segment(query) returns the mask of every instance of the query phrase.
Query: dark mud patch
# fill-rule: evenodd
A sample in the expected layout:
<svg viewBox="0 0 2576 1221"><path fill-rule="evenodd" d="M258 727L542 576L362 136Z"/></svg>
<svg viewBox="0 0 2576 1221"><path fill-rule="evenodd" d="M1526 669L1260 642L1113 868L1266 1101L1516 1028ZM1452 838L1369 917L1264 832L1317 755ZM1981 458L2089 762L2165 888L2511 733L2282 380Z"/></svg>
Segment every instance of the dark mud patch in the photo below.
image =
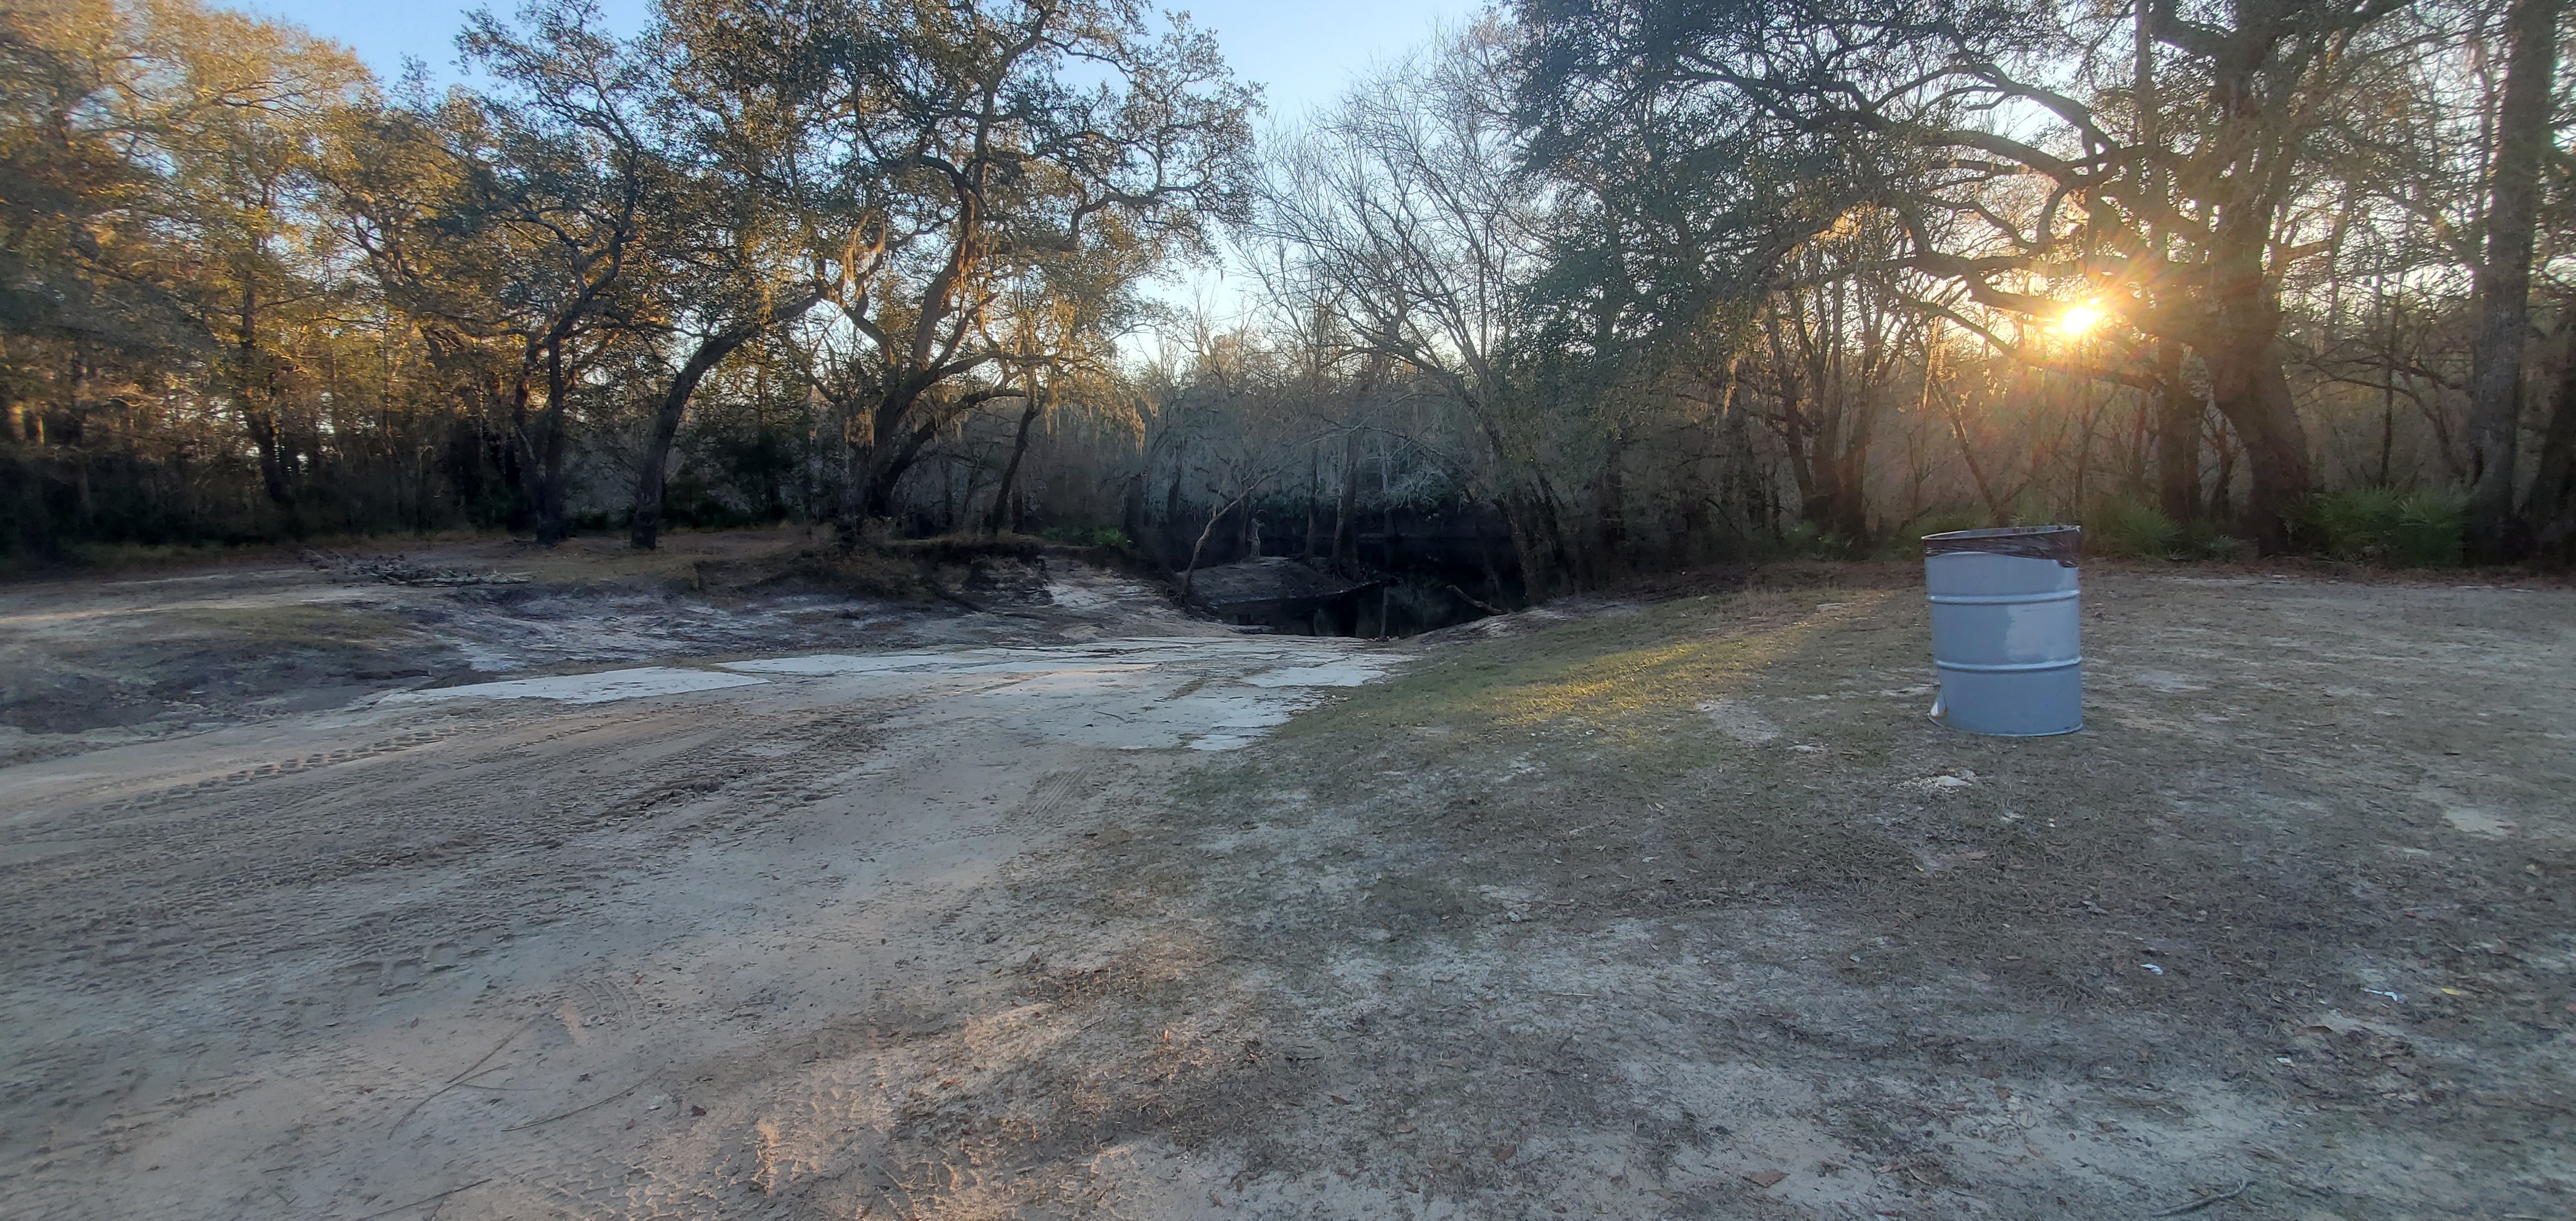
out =
<svg viewBox="0 0 2576 1221"><path fill-rule="evenodd" d="M344 605L195 607L125 616L40 639L21 635L0 646L7 677L0 680L0 723L34 734L64 734L204 716L296 712L336 706L368 693L408 685L464 669L460 658L420 636L414 619L396 611Z"/></svg>

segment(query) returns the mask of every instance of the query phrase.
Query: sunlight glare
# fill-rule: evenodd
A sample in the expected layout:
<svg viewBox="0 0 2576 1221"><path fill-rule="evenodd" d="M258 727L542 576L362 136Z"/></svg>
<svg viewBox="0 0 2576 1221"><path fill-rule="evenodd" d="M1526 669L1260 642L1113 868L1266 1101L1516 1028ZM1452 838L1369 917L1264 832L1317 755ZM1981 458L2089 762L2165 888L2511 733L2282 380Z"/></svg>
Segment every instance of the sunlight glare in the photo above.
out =
<svg viewBox="0 0 2576 1221"><path fill-rule="evenodd" d="M2057 331L2067 338L2080 338L2095 329L2103 320L2104 314L2098 305L2090 302L2074 304L2062 314L2056 324Z"/></svg>

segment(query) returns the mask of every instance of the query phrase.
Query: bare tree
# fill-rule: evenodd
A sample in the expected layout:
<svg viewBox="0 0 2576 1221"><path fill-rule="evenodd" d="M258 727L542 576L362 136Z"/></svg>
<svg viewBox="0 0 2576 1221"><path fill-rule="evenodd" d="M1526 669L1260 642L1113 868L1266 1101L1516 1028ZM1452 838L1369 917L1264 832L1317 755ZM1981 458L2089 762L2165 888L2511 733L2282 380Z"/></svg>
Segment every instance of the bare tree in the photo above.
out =
<svg viewBox="0 0 2576 1221"><path fill-rule="evenodd" d="M1546 185L1516 171L1518 133L1511 116L1510 29L1489 19L1443 39L1431 54L1358 86L1279 152L1258 222L1264 234L1295 252L1276 291L1331 303L1359 350L1430 378L1461 412L1474 446L1451 457L1474 495L1501 508L1530 588L1543 589L1569 566L1562 505L1546 468L1545 422L1520 374L1530 327L1525 288L1545 264Z"/></svg>
<svg viewBox="0 0 2576 1221"><path fill-rule="evenodd" d="M2473 349L2469 426L2472 472L2466 523L2472 555L2491 560L2507 558L2521 550L2515 502L2518 446L2523 402L2523 355L2529 330L2530 272L2538 214L2539 169L2553 146L2551 116L2559 36L2560 0L2512 0L2505 19L2508 60L2494 153L2488 175L2483 258L2476 273L2479 325Z"/></svg>

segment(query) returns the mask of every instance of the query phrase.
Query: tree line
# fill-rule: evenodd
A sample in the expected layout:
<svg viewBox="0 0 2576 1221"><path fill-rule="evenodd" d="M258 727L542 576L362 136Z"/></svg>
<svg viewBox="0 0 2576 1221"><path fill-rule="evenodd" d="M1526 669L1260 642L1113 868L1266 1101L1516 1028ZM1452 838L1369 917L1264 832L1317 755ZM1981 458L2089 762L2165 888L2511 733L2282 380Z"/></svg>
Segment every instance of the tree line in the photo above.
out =
<svg viewBox="0 0 2576 1221"><path fill-rule="evenodd" d="M376 80L343 50L286 26L184 0L20 0L0 20L0 546L41 556L88 546L453 529L618 530L648 548L668 525L808 520L853 546L901 535L1026 532L1129 545L1175 571L1267 551L1398 564L1404 539L1445 538L1492 598L1539 596L1638 569L1797 551L1860 555L1931 529L2073 518L2108 546L2163 556L2299 549L2412 561L2576 559L2576 322L2564 0L1872 0L1524 0L1445 33L1320 111L1271 123L1204 31L1130 0L662 0L644 33L616 36L584 0L474 15L456 43L474 87ZM1168 273L1220 265L1235 300L1175 307Z"/></svg>

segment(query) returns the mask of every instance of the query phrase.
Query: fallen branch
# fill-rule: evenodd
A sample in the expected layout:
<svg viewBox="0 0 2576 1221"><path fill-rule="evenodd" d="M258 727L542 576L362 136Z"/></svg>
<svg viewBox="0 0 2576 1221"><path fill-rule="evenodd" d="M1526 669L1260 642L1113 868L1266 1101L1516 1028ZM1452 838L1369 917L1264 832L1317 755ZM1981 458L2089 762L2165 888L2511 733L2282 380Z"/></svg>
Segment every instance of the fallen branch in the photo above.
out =
<svg viewBox="0 0 2576 1221"><path fill-rule="evenodd" d="M1508 614L1508 611L1485 602L1476 598L1454 583L1448 583L1448 588L1468 603L1489 615L1498 616Z"/></svg>
<svg viewBox="0 0 2576 1221"><path fill-rule="evenodd" d="M404 1204L370 1214L358 1219L358 1221L371 1221L426 1204L432 1203L491 1182L492 1178L486 1178Z"/></svg>
<svg viewBox="0 0 2576 1221"><path fill-rule="evenodd" d="M922 582L935 596L975 613L991 613L1045 621L1045 616L1018 610L996 610L979 604L942 586L936 578L932 566L925 560L921 575Z"/></svg>
<svg viewBox="0 0 2576 1221"><path fill-rule="evenodd" d="M455 567L417 563L402 555L368 559L352 557L335 552L320 552L308 549L303 554L307 562L324 571L337 571L347 576L371 578L389 583L418 586L461 586L529 583L528 574L506 574L494 571L480 573Z"/></svg>
<svg viewBox="0 0 2576 1221"><path fill-rule="evenodd" d="M2231 1191L2209 1195L2150 1215L2156 1218L2179 1216L2198 1211L2214 1204L2238 1198L2249 1188L2254 1180L2248 1179Z"/></svg>
<svg viewBox="0 0 2576 1221"><path fill-rule="evenodd" d="M479 1070L526 1031L535 1018L526 1020L508 1036L471 1066L450 1079L437 1090L417 1101L388 1127L387 1139L391 1140L401 1125L429 1103L457 1085L478 1074Z"/></svg>
<svg viewBox="0 0 2576 1221"><path fill-rule="evenodd" d="M566 1118L602 1106L631 1094L644 1084L644 1079L616 1093L568 1111L527 1123L503 1128L503 1132L517 1132Z"/></svg>

